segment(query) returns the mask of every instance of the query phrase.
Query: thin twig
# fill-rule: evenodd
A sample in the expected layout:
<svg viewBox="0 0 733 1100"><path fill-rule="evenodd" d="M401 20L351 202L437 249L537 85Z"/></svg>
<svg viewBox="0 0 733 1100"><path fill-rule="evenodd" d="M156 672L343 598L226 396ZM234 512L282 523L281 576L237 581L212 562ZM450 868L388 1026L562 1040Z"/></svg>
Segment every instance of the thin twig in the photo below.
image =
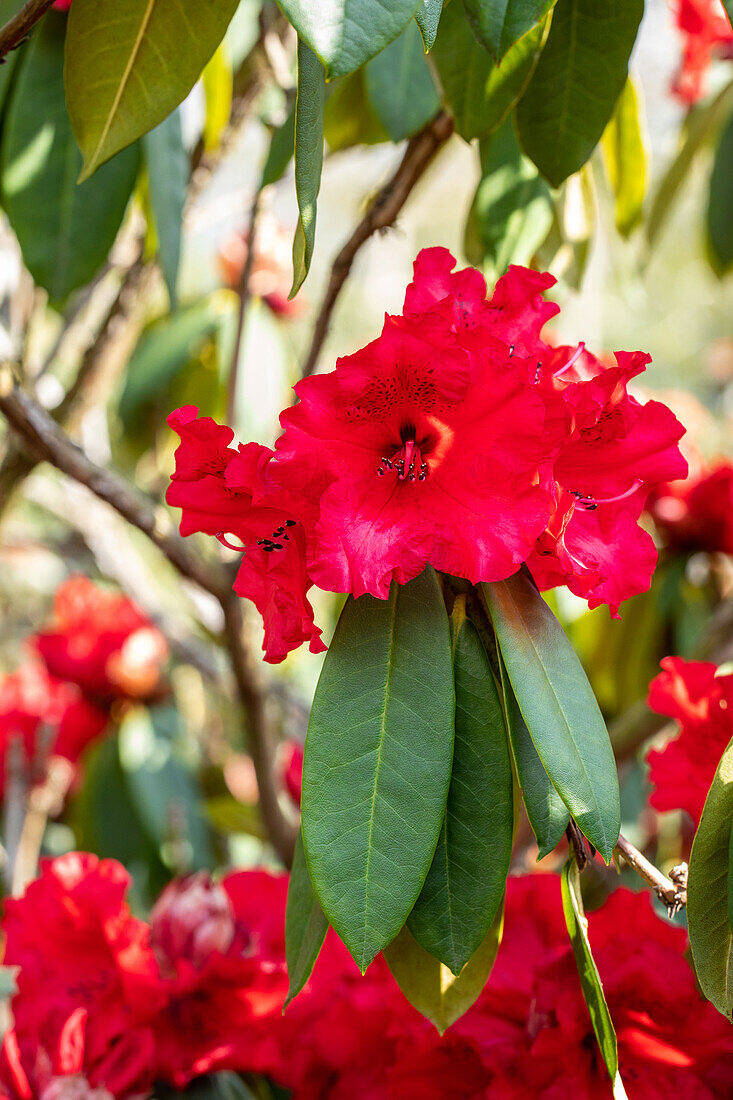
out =
<svg viewBox="0 0 733 1100"><path fill-rule="evenodd" d="M145 533L178 571L215 596L222 608L225 624L225 637L241 703L248 720L249 746L258 781L262 816L273 844L284 862L290 863L296 834L280 805L275 777L272 738L263 694L253 672L251 658L244 641L241 604L232 591L229 571L224 567L207 564L189 552L181 537L172 529L168 515L117 475L98 466L71 440L40 405L21 390L15 381L9 366L0 366L0 410L29 449L105 501L130 523Z"/></svg>
<svg viewBox="0 0 733 1100"><path fill-rule="evenodd" d="M581 873L583 871L588 862L588 855L585 838L575 822L571 819L566 830L566 834L569 844L573 851L578 869Z"/></svg>
<svg viewBox="0 0 733 1100"><path fill-rule="evenodd" d="M255 255L258 217L262 193L262 189L258 188L254 196L250 211L247 235L247 252L237 289L239 297L239 306L236 335L227 384L227 423L231 425L234 423L236 408L236 394L239 371L239 363L246 317L247 306L251 296L250 285Z"/></svg>
<svg viewBox="0 0 733 1100"><path fill-rule="evenodd" d="M28 0L22 10L5 24L0 30L0 58L21 44L36 24L51 6L54 0Z"/></svg>
<svg viewBox="0 0 733 1100"><path fill-rule="evenodd" d="M428 125L410 140L397 171L371 202L363 218L337 256L332 267L327 289L316 320L310 349L302 373L303 378L311 375L316 369L321 349L327 334L332 313L358 251L367 240L378 231L390 227L395 221L412 191L439 149L446 143L453 131L453 120L446 112L440 112Z"/></svg>
<svg viewBox="0 0 733 1100"><path fill-rule="evenodd" d="M74 767L66 758L54 757L48 761L46 780L31 791L28 798L28 807L12 872L11 888L13 896L20 896L28 884L36 875L44 836L48 820L60 814L74 777Z"/></svg>
<svg viewBox="0 0 733 1100"><path fill-rule="evenodd" d="M653 864L632 844L621 834L617 843L617 848L627 862L667 905L669 915L673 916L687 904L687 864L681 864L673 870L674 879L666 876Z"/></svg>

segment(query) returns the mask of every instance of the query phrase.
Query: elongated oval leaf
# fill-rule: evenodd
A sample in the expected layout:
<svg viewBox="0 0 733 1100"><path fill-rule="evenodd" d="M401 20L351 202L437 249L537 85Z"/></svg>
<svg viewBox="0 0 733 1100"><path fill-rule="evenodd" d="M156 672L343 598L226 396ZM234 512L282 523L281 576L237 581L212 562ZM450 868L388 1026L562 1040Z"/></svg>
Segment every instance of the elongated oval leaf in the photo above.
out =
<svg viewBox="0 0 733 1100"><path fill-rule="evenodd" d="M443 13L433 52L447 105L454 117L456 131L467 141L489 134L505 120L525 88L538 61L547 28L544 23L532 30L516 43L498 66L473 36L460 3L448 4Z"/></svg>
<svg viewBox="0 0 733 1100"><path fill-rule="evenodd" d="M548 39L537 66L518 107L517 122L520 141L526 153L553 186L557 186L584 165L601 138L627 77L629 59L643 12L643 0L558 0L553 12Z"/></svg>
<svg viewBox="0 0 733 1100"><path fill-rule="evenodd" d="M302 808L304 845L313 884L327 918L364 971L377 952L394 939L415 904L433 858L445 811L453 749L454 691L448 622L436 574L430 568L406 586L393 585L386 602L367 595L347 601L328 653L315 694L305 747Z"/></svg>
<svg viewBox="0 0 733 1100"><path fill-rule="evenodd" d="M377 116L392 140L398 142L410 136L429 122L440 109L440 100L423 51L420 34L415 23L410 22L400 36L367 64L365 72L367 93Z"/></svg>
<svg viewBox="0 0 733 1100"><path fill-rule="evenodd" d="M161 122L181 102L190 91L219 44L236 9L239 0L196 0L195 5L169 0L74 0L69 13L66 47L65 84L69 115L85 161L81 178L86 180L100 164Z"/></svg>
<svg viewBox="0 0 733 1100"><path fill-rule="evenodd" d="M317 198L319 192L323 160L323 110L325 98L325 74L320 61L303 41L298 42L298 84L295 120L295 183L299 214L293 245L293 261L294 277L290 295L291 299L297 293L309 270L315 241Z"/></svg>
<svg viewBox="0 0 733 1100"><path fill-rule="evenodd" d="M395 39L416 13L419 0L349 0L277 0L280 6L302 39L307 43L323 63L329 78L353 72Z"/></svg>
<svg viewBox="0 0 733 1100"><path fill-rule="evenodd" d="M579 660L562 628L537 590L528 573L523 569L506 580L481 586L490 610L503 660L516 698L535 747L550 779L582 831L609 863L620 831L620 805L617 773L612 748L600 710Z"/></svg>
<svg viewBox="0 0 733 1100"><path fill-rule="evenodd" d="M538 843L538 860L542 859L557 846L570 820L569 812L547 775L522 716L504 668L502 669L506 718L518 778L528 816Z"/></svg>
<svg viewBox="0 0 733 1100"><path fill-rule="evenodd" d="M565 864L562 872L561 887L563 911L577 967L584 998L589 1011L595 1035L605 1064L614 1087L614 1100L626 1100L626 1094L618 1072L618 1055L616 1034L606 1001L600 976L591 952L581 892L578 868L573 859Z"/></svg>
<svg viewBox="0 0 733 1100"><path fill-rule="evenodd" d="M646 158L640 123L638 97L633 83L629 77L616 104L613 115L602 137L602 148L606 169L615 198L615 220L617 229L622 236L627 237L640 220L645 192Z"/></svg>
<svg viewBox="0 0 733 1100"><path fill-rule="evenodd" d="M310 975L326 936L328 923L313 889L305 857L301 832L299 831L296 843L291 871L287 898L285 932L285 945L289 984L288 994L284 1009L302 989Z"/></svg>
<svg viewBox="0 0 733 1100"><path fill-rule="evenodd" d="M183 144L180 113L176 109L157 127L143 137L142 146L149 179L150 198L158 243L158 252L161 269L166 283L172 307L177 308L177 286L181 249L183 215L189 178L189 159Z"/></svg>
<svg viewBox="0 0 733 1100"><path fill-rule="evenodd" d="M1 180L4 207L20 243L23 260L36 282L47 290L52 301L61 303L72 291L90 281L105 262L123 218L135 183L139 162L139 148L129 149L108 164L98 178L79 187L76 181L82 161L68 119L63 97L63 49L64 17L49 12L21 59L3 130Z"/></svg>
<svg viewBox="0 0 733 1100"><path fill-rule="evenodd" d="M690 941L695 968L703 992L721 1013L730 1019L733 1014L733 915L729 909L732 876L731 855L733 848L733 740L731 740L720 761L707 796L692 848L689 864L687 912Z"/></svg>
<svg viewBox="0 0 733 1100"><path fill-rule="evenodd" d="M733 265L733 113L729 118L719 139L711 176L707 212L707 233L709 254L714 271L720 276L725 275Z"/></svg>
<svg viewBox="0 0 733 1100"><path fill-rule="evenodd" d="M422 0L417 9L415 19L420 30L426 52L432 49L437 33L443 6L443 0Z"/></svg>
<svg viewBox="0 0 733 1100"><path fill-rule="evenodd" d="M514 43L546 17L557 0L463 0L469 21L478 39L498 63Z"/></svg>
<svg viewBox="0 0 733 1100"><path fill-rule="evenodd" d="M504 905L503 901L483 942L457 976L450 969L424 950L412 935L408 927L404 927L394 941L385 948L384 956L394 977L408 1001L424 1016L431 1021L441 1034L466 1012L474 1004L486 985L495 961L503 934Z"/></svg>
<svg viewBox="0 0 733 1100"><path fill-rule="evenodd" d="M262 172L261 183L262 187L268 186L278 181L283 175L294 155L295 133L295 103L293 105L285 120L273 133L271 139L267 157Z"/></svg>
<svg viewBox="0 0 733 1100"><path fill-rule="evenodd" d="M486 653L474 625L465 618L454 634L454 659L456 702L454 758L445 819L435 856L418 901L408 919L409 930L424 949L458 974L478 949L494 919L504 895L511 854L513 831L513 803L512 774L502 707Z"/></svg>

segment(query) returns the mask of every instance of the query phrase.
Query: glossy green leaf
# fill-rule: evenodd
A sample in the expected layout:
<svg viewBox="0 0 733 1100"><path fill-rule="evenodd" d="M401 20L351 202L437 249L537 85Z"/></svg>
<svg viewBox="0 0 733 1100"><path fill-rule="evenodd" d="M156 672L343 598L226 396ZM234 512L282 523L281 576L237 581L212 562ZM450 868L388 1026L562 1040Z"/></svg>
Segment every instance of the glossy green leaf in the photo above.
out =
<svg viewBox="0 0 733 1100"><path fill-rule="evenodd" d="M497 62L503 58L512 45L547 16L554 6L556 0L463 0L469 21L477 38Z"/></svg>
<svg viewBox="0 0 733 1100"><path fill-rule="evenodd" d="M322 61L329 78L347 74L357 69L396 38L416 13L419 0L360 0L277 0L280 6L302 39Z"/></svg>
<svg viewBox="0 0 733 1100"><path fill-rule="evenodd" d="M516 770L528 817L538 843L538 861L555 849L566 829L570 819L569 811L553 786L544 768L525 723L504 669L502 669L505 710L510 739Z"/></svg>
<svg viewBox="0 0 733 1100"><path fill-rule="evenodd" d="M419 30L413 20L395 40L367 64L365 74L367 93L377 116L392 140L398 142L415 133L430 121L440 108L440 100L425 56Z"/></svg>
<svg viewBox="0 0 733 1100"><path fill-rule="evenodd" d="M294 154L295 136L295 105L294 103L286 119L273 133L271 139L267 157L263 169L261 181L261 187L268 186L276 182L282 177Z"/></svg>
<svg viewBox="0 0 733 1100"><path fill-rule="evenodd" d="M433 859L444 816L453 754L455 698L448 622L437 577L431 567L404 587L393 583L387 601L367 595L347 601L325 660L312 707L305 748L302 811L304 845L313 884L327 918L364 971L377 952L394 939L415 904Z"/></svg>
<svg viewBox="0 0 733 1100"><path fill-rule="evenodd" d="M585 1001L588 1008L596 1038L605 1064L612 1082L614 1100L628 1100L618 1071L618 1055L616 1034L606 1001L600 976L592 954L587 930L588 924L583 905L578 868L574 860L569 860L563 868L561 882L562 906Z"/></svg>
<svg viewBox="0 0 733 1100"><path fill-rule="evenodd" d="M422 0L417 9L415 19L420 30L426 52L432 49L437 33L443 6L443 0Z"/></svg>
<svg viewBox="0 0 733 1100"><path fill-rule="evenodd" d="M454 117L456 131L467 141L489 134L505 120L524 90L538 61L547 28L546 23L534 28L514 45L500 65L496 65L485 49L476 41L459 2L452 2L444 10L433 52L447 105Z"/></svg>
<svg viewBox="0 0 733 1100"><path fill-rule="evenodd" d="M324 135L330 151L334 152L361 144L371 145L389 141L389 136L377 116L366 92L365 67L356 72L333 82L328 87L323 117Z"/></svg>
<svg viewBox="0 0 733 1100"><path fill-rule="evenodd" d="M474 624L464 617L454 634L454 664L456 701L454 758L445 819L436 852L420 896L407 922L411 932L425 950L458 975L485 938L504 896L513 840L513 797L511 764L501 703L488 659Z"/></svg>
<svg viewBox="0 0 733 1100"><path fill-rule="evenodd" d="M520 150L511 121L507 120L494 135L480 144L482 174L468 217L466 229L466 254L471 263L489 268L497 276L503 274L511 263L529 265L537 250L546 238L553 221L553 206L550 190L532 163Z"/></svg>
<svg viewBox="0 0 733 1100"><path fill-rule="evenodd" d="M298 84L295 123L295 187L299 210L299 217L293 244L293 262L294 276L290 297L295 296L306 277L311 263L315 238L317 197L319 192L323 160L323 109L325 97L325 76L322 64L303 41L298 42Z"/></svg>
<svg viewBox="0 0 733 1100"><path fill-rule="evenodd" d="M180 113L176 109L157 127L145 135L142 140L142 148L148 174L150 199L158 244L158 254L161 268L167 287L172 307L177 309L177 286L181 252L183 214L186 198L190 171L189 158L183 144Z"/></svg>
<svg viewBox="0 0 733 1100"><path fill-rule="evenodd" d="M305 857L301 832L299 831L295 848L288 889L285 930L285 945L289 984L288 994L284 1007L301 991L311 973L326 936L328 923L313 889Z"/></svg>
<svg viewBox="0 0 733 1100"><path fill-rule="evenodd" d="M733 1014L733 915L731 911L731 852L733 848L733 740L731 740L720 761L706 799L690 855L687 897L687 913L690 942L696 972L703 992L721 1013L730 1019Z"/></svg>
<svg viewBox="0 0 733 1100"><path fill-rule="evenodd" d="M707 212L707 225L708 251L713 269L720 276L725 275L733 266L733 113L724 127L717 146L710 182Z"/></svg>
<svg viewBox="0 0 733 1100"><path fill-rule="evenodd" d="M198 0L192 5L173 0L103 0L74 0L67 20L65 84L69 114L84 160L82 179L88 178L103 162L160 123L188 94L225 34L239 0Z"/></svg>
<svg viewBox="0 0 733 1100"><path fill-rule="evenodd" d="M584 165L600 140L627 78L628 62L643 12L643 0L558 0L553 12L549 35L541 57L517 109L517 124L521 146L552 185L557 186Z"/></svg>
<svg viewBox="0 0 733 1100"><path fill-rule="evenodd" d="M729 82L712 101L697 105L690 113L682 130L679 150L656 190L646 224L646 235L650 246L655 244L680 193L697 156L724 124L733 109L733 82Z"/></svg>
<svg viewBox="0 0 733 1100"><path fill-rule="evenodd" d="M646 158L640 122L638 97L633 83L629 77L617 102L611 119L603 135L601 145L608 176L614 195L615 203L615 223L620 234L626 238L641 220L646 178Z"/></svg>
<svg viewBox="0 0 733 1100"><path fill-rule="evenodd" d="M485 987L494 964L502 938L504 910L503 901L482 944L457 975L422 948L405 925L394 941L385 948L384 957L394 977L408 1001L424 1016L429 1019L441 1034L473 1005Z"/></svg>
<svg viewBox="0 0 733 1100"><path fill-rule="evenodd" d="M618 779L614 757L607 731L597 703L579 660L562 628L535 586L527 571L522 570L506 580L481 586L491 614L505 667L523 717L547 774L580 828L608 863L621 830Z"/></svg>
<svg viewBox="0 0 733 1100"><path fill-rule="evenodd" d="M81 159L69 122L63 98L63 47L64 17L50 12L24 52L4 123L0 170L4 208L20 243L23 260L36 282L47 290L52 301L60 303L74 290L90 281L105 262L125 214L139 166L139 149L131 147L109 164L99 178L78 187L77 180Z"/></svg>

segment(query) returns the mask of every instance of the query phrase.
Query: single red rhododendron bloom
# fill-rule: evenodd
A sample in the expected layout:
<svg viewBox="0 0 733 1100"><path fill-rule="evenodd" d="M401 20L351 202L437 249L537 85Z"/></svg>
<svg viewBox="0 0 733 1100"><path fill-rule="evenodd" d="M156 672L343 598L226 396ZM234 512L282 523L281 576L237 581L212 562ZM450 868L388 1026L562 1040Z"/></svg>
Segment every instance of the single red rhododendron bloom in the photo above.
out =
<svg viewBox="0 0 733 1100"><path fill-rule="evenodd" d="M720 552L733 555L733 463L724 459L708 469L703 468L686 480L660 486L652 495L647 506L656 526L670 549L683 552L705 551L709 553Z"/></svg>
<svg viewBox="0 0 733 1100"><path fill-rule="evenodd" d="M165 639L147 616L126 595L104 590L84 576L74 576L60 586L55 596L53 621L50 628L33 636L31 641L53 676L77 684L85 695L106 706L117 698L145 699L154 696L161 684L162 668L168 654Z"/></svg>
<svg viewBox="0 0 733 1100"><path fill-rule="evenodd" d="M233 431L207 417L199 417L197 408L188 405L169 415L168 422L182 440L176 451L176 468L166 495L169 504L182 510L180 530L184 536L197 531L219 537L226 546L231 536L237 539L244 556L233 588L240 595L253 601L263 618L265 660L275 663L282 660L291 650L308 640L311 652L324 650L307 595L312 583L306 564L307 527L311 511L291 494L270 483L267 469L273 452L255 443L232 449Z"/></svg>
<svg viewBox="0 0 733 1100"><path fill-rule="evenodd" d="M290 740L283 745L281 768L282 783L294 804L299 808L301 804L302 786L303 746L298 742Z"/></svg>
<svg viewBox="0 0 733 1100"><path fill-rule="evenodd" d="M673 91L683 102L693 105L705 91L705 78L712 59L716 53L726 56L733 54L733 29L724 7L723 0L675 0L675 22L683 41L683 53L681 63L673 84Z"/></svg>
<svg viewBox="0 0 733 1100"><path fill-rule="evenodd" d="M49 760L53 757L60 757L76 765L83 750L105 732L109 721L107 714L86 700L77 686L55 680L39 662L29 662L14 672L0 677L0 793L3 789L11 763L9 753L16 752L14 767L18 768L31 785L45 781ZM12 749L14 738L20 742Z"/></svg>
<svg viewBox="0 0 733 1100"><path fill-rule="evenodd" d="M53 7L57 10L64 11L68 11L71 6L72 0L55 0Z"/></svg>
<svg viewBox="0 0 733 1100"><path fill-rule="evenodd" d="M717 666L711 663L690 661L668 656L660 663L664 671L653 680L650 686L648 705L652 710L675 719L680 725L680 733L660 749L651 749L647 754L650 781L654 789L650 797L651 804L659 811L685 809L697 825L720 758L733 735L733 673L718 674Z"/></svg>

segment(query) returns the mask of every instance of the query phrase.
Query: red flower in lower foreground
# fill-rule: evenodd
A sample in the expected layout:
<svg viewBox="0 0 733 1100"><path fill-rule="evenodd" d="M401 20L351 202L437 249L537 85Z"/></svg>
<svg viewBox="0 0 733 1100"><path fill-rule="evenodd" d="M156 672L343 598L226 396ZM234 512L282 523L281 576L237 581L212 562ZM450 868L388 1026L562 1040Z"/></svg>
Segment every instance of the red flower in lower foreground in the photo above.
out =
<svg viewBox="0 0 733 1100"><path fill-rule="evenodd" d="M715 52L733 49L733 29L724 7L722 0L676 0L675 23L683 38L683 54L681 64L673 85L673 92L685 103L693 105L703 93L706 74Z"/></svg>
<svg viewBox="0 0 733 1100"><path fill-rule="evenodd" d="M306 564L306 518L302 502L269 483L266 469L272 453L256 443L232 449L233 431L206 417L199 417L197 408L188 405L169 415L168 422L182 440L176 452L176 468L166 495L167 503L182 510L181 535L200 532L219 537L228 546L227 535L239 539L244 555L234 586L236 593L252 600L263 618L265 660L275 663L306 640L312 653L324 650L307 595L312 583Z"/></svg>
<svg viewBox="0 0 733 1100"><path fill-rule="evenodd" d="M77 684L86 695L105 704L116 698L148 698L160 687L161 667L167 658L167 645L160 632L146 615L125 595L103 589L84 576L70 577L58 588L54 603L54 620L50 628L35 635L31 641L54 677Z"/></svg>
<svg viewBox="0 0 733 1100"><path fill-rule="evenodd" d="M733 734L733 673L717 675L717 666L711 663L688 661L675 657L667 657L660 663L664 671L653 680L650 686L648 705L652 710L675 719L680 725L680 732L661 749L651 749L647 754L650 781L654 789L650 797L651 805L660 811L685 809L698 824L705 799L721 756Z"/></svg>
<svg viewBox="0 0 733 1100"><path fill-rule="evenodd" d="M733 461L720 461L711 468L701 470L686 480L660 486L651 496L648 508L656 526L670 549L684 552L705 551L711 553L720 552L733 555Z"/></svg>

